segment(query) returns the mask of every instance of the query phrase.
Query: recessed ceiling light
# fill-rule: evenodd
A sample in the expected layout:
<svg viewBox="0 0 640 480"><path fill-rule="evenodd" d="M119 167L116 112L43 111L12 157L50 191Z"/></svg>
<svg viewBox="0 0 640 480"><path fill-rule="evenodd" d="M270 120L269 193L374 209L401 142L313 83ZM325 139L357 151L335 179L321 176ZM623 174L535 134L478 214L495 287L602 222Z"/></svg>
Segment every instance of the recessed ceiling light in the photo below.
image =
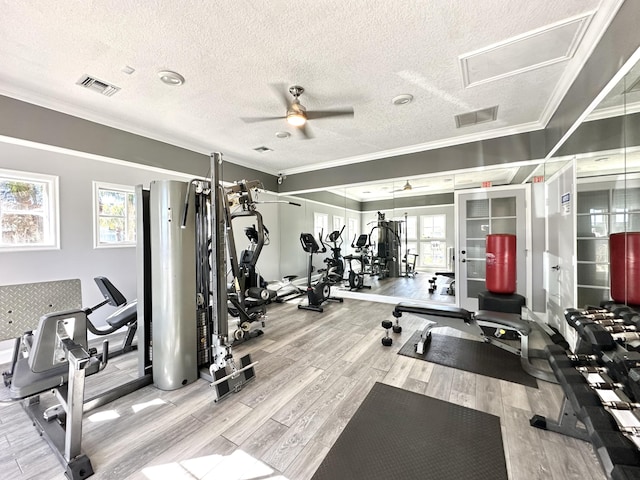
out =
<svg viewBox="0 0 640 480"><path fill-rule="evenodd" d="M402 94L397 96L392 99L392 103L395 105L404 105L409 103L413 100L413 96L409 94Z"/></svg>
<svg viewBox="0 0 640 480"><path fill-rule="evenodd" d="M179 86L185 83L185 78L177 72L169 71L159 71L158 75L161 81L166 84L172 86Z"/></svg>
<svg viewBox="0 0 640 480"><path fill-rule="evenodd" d="M284 131L278 131L280 132L276 132L275 135L277 138L284 139L288 138L292 135L288 132Z"/></svg>
<svg viewBox="0 0 640 480"><path fill-rule="evenodd" d="M130 75L135 72L135 70L134 68L127 65L126 65L120 70L124 73L128 75Z"/></svg>

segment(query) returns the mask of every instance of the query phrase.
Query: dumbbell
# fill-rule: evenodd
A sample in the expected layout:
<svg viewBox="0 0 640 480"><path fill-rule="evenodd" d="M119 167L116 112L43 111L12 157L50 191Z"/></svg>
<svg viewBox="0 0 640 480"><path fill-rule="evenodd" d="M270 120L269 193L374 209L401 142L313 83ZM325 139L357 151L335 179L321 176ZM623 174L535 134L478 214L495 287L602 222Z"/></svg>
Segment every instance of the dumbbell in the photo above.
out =
<svg viewBox="0 0 640 480"><path fill-rule="evenodd" d="M385 330L385 337L382 338L382 345L387 347L392 345L393 341L391 337L389 335L389 329L391 329L393 325L393 323L389 320L384 320L381 324L382 326Z"/></svg>

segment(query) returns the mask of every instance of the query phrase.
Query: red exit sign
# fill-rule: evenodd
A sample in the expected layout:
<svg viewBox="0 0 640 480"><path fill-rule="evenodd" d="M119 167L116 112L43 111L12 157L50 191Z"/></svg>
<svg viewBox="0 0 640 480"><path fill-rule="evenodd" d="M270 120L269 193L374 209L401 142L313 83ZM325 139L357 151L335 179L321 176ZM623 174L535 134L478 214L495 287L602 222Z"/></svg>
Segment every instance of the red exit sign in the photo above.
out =
<svg viewBox="0 0 640 480"><path fill-rule="evenodd" d="M490 181L483 181L482 184L482 188L488 188L492 186L492 182Z"/></svg>
<svg viewBox="0 0 640 480"><path fill-rule="evenodd" d="M534 176L533 179L533 183L544 183L545 178L543 177L545 176Z"/></svg>

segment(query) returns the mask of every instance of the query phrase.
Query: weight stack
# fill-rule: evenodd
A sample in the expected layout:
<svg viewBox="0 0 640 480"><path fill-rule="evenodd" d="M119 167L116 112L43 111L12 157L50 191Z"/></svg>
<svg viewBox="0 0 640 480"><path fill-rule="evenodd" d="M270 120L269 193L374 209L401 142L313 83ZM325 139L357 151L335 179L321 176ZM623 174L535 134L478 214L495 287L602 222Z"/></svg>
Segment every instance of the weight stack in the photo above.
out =
<svg viewBox="0 0 640 480"><path fill-rule="evenodd" d="M153 385L162 390L174 390L195 381L198 376L197 357L198 353L196 301L195 246L195 223L193 214L188 216L186 228L181 228L182 215L188 183L184 182L163 180L151 182L150 194L151 288L153 293L152 310L153 370ZM190 198L190 204L194 205L194 199Z"/></svg>
<svg viewBox="0 0 640 480"><path fill-rule="evenodd" d="M610 293L613 300L618 303L634 305L640 305L640 232L626 232L620 233L610 234L609 241L610 281Z"/></svg>
<svg viewBox="0 0 640 480"><path fill-rule="evenodd" d="M489 292L500 294L513 294L516 290L516 268L517 264L516 253L516 236L511 234L491 234L486 236L486 287Z"/></svg>

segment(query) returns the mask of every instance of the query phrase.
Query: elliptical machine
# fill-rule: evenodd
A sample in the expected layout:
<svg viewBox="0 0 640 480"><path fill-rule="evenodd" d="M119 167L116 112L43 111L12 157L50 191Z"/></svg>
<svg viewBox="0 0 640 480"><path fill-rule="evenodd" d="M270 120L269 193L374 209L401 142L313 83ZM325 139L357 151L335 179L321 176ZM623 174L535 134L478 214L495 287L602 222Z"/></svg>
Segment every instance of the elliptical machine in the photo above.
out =
<svg viewBox="0 0 640 480"><path fill-rule="evenodd" d="M343 225L340 231L335 230L328 235L325 241L332 244L330 248L332 253L331 257L325 258L324 262L327 264L327 268L329 271L333 271L333 277L338 280L335 283L341 282L344 278L345 267L344 260L341 253L341 245L343 244L342 233L346 227Z"/></svg>
<svg viewBox="0 0 640 480"><path fill-rule="evenodd" d="M331 278L335 280L336 274L329 269L322 270L322 275L314 285L312 285L312 272L314 271L313 260L313 255L319 253L325 253L327 249L322 240L323 232L321 231L319 239L322 246L322 250L311 233L301 233L300 240L303 250L309 254L308 272L307 279L307 289L308 305L299 304L298 309L312 310L318 312L323 312L322 304L326 301L343 302L343 298L330 297L330 290L333 282Z"/></svg>
<svg viewBox="0 0 640 480"><path fill-rule="evenodd" d="M367 257L369 246L368 239L370 238L365 233L358 236L357 241L355 236L351 244L351 248L355 248L357 255L347 255L343 257L349 264L348 284L350 290L371 289L371 285L364 285L365 268L368 262ZM354 260L360 262L360 267L359 271L354 271L352 263Z"/></svg>

